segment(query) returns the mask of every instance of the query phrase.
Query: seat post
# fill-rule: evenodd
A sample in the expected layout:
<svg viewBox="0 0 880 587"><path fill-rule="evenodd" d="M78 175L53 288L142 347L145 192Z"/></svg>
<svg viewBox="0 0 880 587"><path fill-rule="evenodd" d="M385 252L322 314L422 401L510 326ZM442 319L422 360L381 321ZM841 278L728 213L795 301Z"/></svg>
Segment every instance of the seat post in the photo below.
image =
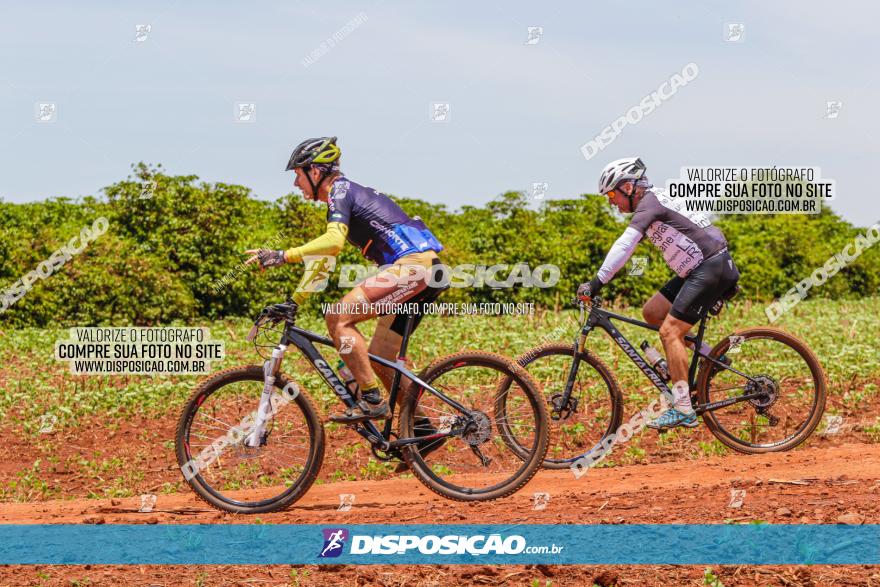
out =
<svg viewBox="0 0 880 587"><path fill-rule="evenodd" d="M399 360L405 359L414 320L414 314L407 314L404 330L398 355Z"/></svg>

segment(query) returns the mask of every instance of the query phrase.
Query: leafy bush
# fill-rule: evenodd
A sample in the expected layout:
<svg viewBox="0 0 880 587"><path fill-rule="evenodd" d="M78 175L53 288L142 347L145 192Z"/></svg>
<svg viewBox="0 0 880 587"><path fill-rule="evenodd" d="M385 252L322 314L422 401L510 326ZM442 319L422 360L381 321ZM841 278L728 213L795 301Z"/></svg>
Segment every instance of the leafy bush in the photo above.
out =
<svg viewBox="0 0 880 587"><path fill-rule="evenodd" d="M244 249L261 247L288 248L320 235L326 223L326 207L289 193L274 202L258 201L246 186L200 182L196 176L172 176L143 163L133 166L133 176L105 188L103 198L86 197L77 202L64 197L28 204L0 203L0 287L7 289L102 215L109 220L109 230L46 279L37 281L25 296L0 315L0 322L15 326L61 324L153 324L204 317L251 316L264 305L293 293L303 270L299 265L266 272L242 264ZM563 307L579 283L591 278L626 224L601 197L586 194L574 199L546 201L536 210L521 192L506 192L483 206L465 206L456 211L416 199L395 198L408 213L421 216L445 246L442 256L446 263L483 265L527 263L532 269L548 263L560 267L560 281L552 288L493 289L487 286L449 289L444 302L504 302L529 301L552 308ZM741 272L746 298L767 301L785 293L863 232L827 210L818 215L722 216L717 222L729 240L731 252ZM880 247L873 248L809 295L832 298L856 298L875 294L880 286ZM636 278L622 271L604 293L623 302L641 303L672 276L657 249L643 242L636 253L649 259L645 274ZM321 303L340 298L334 275L329 288L311 297L309 311ZM338 259L340 264L364 262L358 251L347 246Z"/></svg>

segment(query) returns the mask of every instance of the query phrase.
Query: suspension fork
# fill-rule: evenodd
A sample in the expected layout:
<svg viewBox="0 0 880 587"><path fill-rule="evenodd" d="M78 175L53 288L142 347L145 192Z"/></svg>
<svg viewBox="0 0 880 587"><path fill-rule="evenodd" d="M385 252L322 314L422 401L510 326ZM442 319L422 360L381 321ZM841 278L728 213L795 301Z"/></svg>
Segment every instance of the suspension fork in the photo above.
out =
<svg viewBox="0 0 880 587"><path fill-rule="evenodd" d="M265 361L263 368L264 378L264 385L256 415L254 421L253 430L244 440L245 446L256 447L260 446L267 422L273 414L271 399L276 378L285 352L287 348L287 344L279 344L272 352L271 358Z"/></svg>
<svg viewBox="0 0 880 587"><path fill-rule="evenodd" d="M561 401L559 406L553 406L552 414L558 419L561 414L561 410L568 405L572 392L581 360L581 355L585 350L585 344L586 338L593 326L588 324L583 327L574 342L573 347L573 360L571 365Z"/></svg>

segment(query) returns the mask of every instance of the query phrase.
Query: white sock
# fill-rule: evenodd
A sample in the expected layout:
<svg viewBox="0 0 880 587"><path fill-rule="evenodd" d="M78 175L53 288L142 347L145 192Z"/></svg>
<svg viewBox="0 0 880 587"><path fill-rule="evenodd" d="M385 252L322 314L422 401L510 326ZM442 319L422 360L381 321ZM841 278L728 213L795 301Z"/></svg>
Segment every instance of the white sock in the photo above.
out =
<svg viewBox="0 0 880 587"><path fill-rule="evenodd" d="M693 412L693 408L691 402L689 387L686 381L681 380L675 383L672 388L673 402L673 407L679 411L685 413L689 413Z"/></svg>

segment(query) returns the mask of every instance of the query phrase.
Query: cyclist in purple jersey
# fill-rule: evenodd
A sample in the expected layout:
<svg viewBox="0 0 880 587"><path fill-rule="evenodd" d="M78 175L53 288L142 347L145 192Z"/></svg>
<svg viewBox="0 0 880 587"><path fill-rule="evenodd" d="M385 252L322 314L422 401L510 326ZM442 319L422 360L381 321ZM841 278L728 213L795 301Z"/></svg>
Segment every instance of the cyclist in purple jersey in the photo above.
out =
<svg viewBox="0 0 880 587"><path fill-rule="evenodd" d="M659 290L643 307L643 316L648 323L658 326L673 382L674 406L653 422L647 425L653 428L670 428L682 425L692 427L698 424L691 402L687 381L688 359L684 337L708 310L737 283L740 274L728 252L726 238L704 213L687 211L682 201L668 197L663 189L654 189L645 175L646 167L639 158L625 158L610 163L600 176L599 189L622 213L632 213L630 224L612 247L595 277L578 287L578 296L586 300L599 292L627 262L644 236L662 252L665 261L676 275ZM701 350L708 352L707 346Z"/></svg>
<svg viewBox="0 0 880 587"><path fill-rule="evenodd" d="M258 263L264 268L307 260L306 271L293 299L300 305L314 288L312 284L326 277L328 260L337 256L347 240L359 248L365 257L381 266L380 272L362 282L343 297L338 310L325 314L329 333L339 349L345 342L352 343L350 352L341 355L357 382L361 393L357 408L329 417L332 421L350 424L370 419L384 419L390 411L379 390L378 375L385 387L390 389L393 371L381 366L372 367L368 352L396 362L407 315L387 312L390 304L429 300L434 290L428 289L431 272L439 262L437 254L444 248L418 217L410 217L386 195L352 181L341 174L339 164L341 152L334 136L305 140L295 149L286 168L296 172L295 184L308 199L327 203L327 229L323 235L301 246L285 250L249 250L248 263ZM369 347L357 327L358 323L376 317L380 318ZM417 418L415 427L427 436L434 429ZM400 402L407 396L405 382L399 397ZM418 325L421 313L414 315L414 327Z"/></svg>
<svg viewBox="0 0 880 587"><path fill-rule="evenodd" d="M428 250L441 251L442 247L420 219L409 217L400 207L384 194L356 183L339 174L333 181L329 191L327 218L328 223L341 223L349 227L347 240L359 248L366 258L380 265L390 264L407 255Z"/></svg>

